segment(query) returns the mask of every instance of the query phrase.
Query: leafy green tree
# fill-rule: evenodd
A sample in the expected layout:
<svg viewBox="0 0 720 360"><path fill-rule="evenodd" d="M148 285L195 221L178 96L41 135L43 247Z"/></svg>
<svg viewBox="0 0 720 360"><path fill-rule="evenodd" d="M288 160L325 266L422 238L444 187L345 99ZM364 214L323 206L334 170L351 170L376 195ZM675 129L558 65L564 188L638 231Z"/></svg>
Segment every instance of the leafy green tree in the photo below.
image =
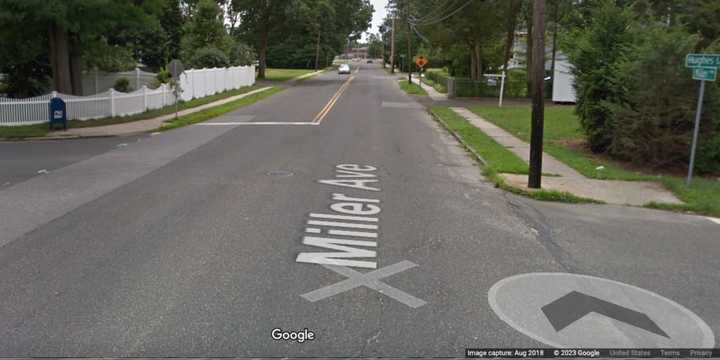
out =
<svg viewBox="0 0 720 360"><path fill-rule="evenodd" d="M160 24L165 34L164 41L164 57L165 63L169 63L172 59L179 59L181 55L181 43L183 35L183 28L184 20L179 0L164 0L164 2L160 16Z"/></svg>
<svg viewBox="0 0 720 360"><path fill-rule="evenodd" d="M223 22L224 15L222 10L214 0L200 0L196 5L194 13L191 13L185 24L183 33L184 33L181 44L182 57L189 63L196 63L198 57L196 56L200 49L205 49L202 55L206 57L215 52L207 50L207 48L219 50L224 53L225 63L227 63L227 53L230 47L230 39L225 29Z"/></svg>
<svg viewBox="0 0 720 360"><path fill-rule="evenodd" d="M195 51L193 57L189 62L193 68L199 69L204 68L214 68L227 67L229 64L229 60L226 54L222 50L212 47L203 47Z"/></svg>
<svg viewBox="0 0 720 360"><path fill-rule="evenodd" d="M641 163L664 167L670 165L681 163L687 160L694 120L693 108L697 100L697 85L684 65L685 54L693 51L698 39L680 28L667 29L659 26L644 29L639 46L634 48L632 57L622 62L618 69L618 78L622 79L626 89L623 103L613 104L618 108L613 110L614 120L611 142L608 148L610 154L616 157ZM708 96L703 117L703 124L711 124L717 108L717 102L714 96ZM712 126L703 126L703 132L712 131Z"/></svg>
<svg viewBox="0 0 720 360"><path fill-rule="evenodd" d="M563 40L562 47L574 66L575 86L577 101L576 110L586 134L591 150L595 152L603 152L611 145L615 124L614 105L625 103L626 85L618 78L619 64L632 48L635 38L631 28L634 24L633 15L629 9L619 7L611 0L603 0L591 13L592 21L586 27L573 29Z"/></svg>
<svg viewBox="0 0 720 360"><path fill-rule="evenodd" d="M250 46L238 40L233 40L230 50L230 54L229 59L231 65L236 66L245 66L254 64L257 57L255 50Z"/></svg>
<svg viewBox="0 0 720 360"><path fill-rule="evenodd" d="M78 94L82 92L81 72L88 62L95 60L89 56L100 47L124 47L124 35L128 29L144 27L148 18L140 7L132 0L76 0L72 1L52 0L0 0L0 18L2 22L0 40L4 46L9 46L7 56L3 56L0 66L3 70L28 68L27 64L31 63L51 69L53 89L65 93ZM28 76L44 73L44 71L24 72ZM18 83L33 83L33 81L19 81Z"/></svg>
<svg viewBox="0 0 720 360"><path fill-rule="evenodd" d="M267 56L270 34L276 30L281 28L286 18L286 10L290 3L289 1L253 0L232 0L232 7L239 16L239 20L238 31L243 39L248 39L251 44L253 44L258 53L259 66L258 67L258 78L264 79L267 66Z"/></svg>
<svg viewBox="0 0 720 360"><path fill-rule="evenodd" d="M377 34L371 34L368 38L368 56L371 58L380 58L383 56L384 46L382 41Z"/></svg>

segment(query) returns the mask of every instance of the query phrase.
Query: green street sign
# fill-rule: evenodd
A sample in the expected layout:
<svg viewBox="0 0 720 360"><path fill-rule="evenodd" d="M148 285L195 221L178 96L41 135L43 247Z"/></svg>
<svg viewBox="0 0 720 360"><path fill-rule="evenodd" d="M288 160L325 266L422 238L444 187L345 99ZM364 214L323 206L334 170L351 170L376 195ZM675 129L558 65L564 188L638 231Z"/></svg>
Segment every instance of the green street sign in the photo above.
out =
<svg viewBox="0 0 720 360"><path fill-rule="evenodd" d="M715 81L717 76L717 68L699 67L693 69L693 79L696 80L711 81Z"/></svg>
<svg viewBox="0 0 720 360"><path fill-rule="evenodd" d="M686 67L692 68L703 67L716 68L720 67L720 54L688 54L686 58Z"/></svg>

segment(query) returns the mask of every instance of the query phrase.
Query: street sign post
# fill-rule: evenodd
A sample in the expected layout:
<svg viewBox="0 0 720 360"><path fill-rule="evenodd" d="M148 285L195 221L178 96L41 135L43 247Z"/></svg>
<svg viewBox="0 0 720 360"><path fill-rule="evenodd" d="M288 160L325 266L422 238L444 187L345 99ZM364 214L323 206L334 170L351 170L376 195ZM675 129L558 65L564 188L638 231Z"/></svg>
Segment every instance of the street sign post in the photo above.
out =
<svg viewBox="0 0 720 360"><path fill-rule="evenodd" d="M173 78L177 80L182 72L184 71L184 67L181 61L176 59L171 61L168 65L168 70Z"/></svg>
<svg viewBox="0 0 720 360"><path fill-rule="evenodd" d="M688 172L686 182L686 186L690 186L692 180L699 129L705 90L705 81L716 81L717 75L717 70L720 66L720 54L687 54L685 65L693 70L693 80L700 80L700 87L696 113L693 134Z"/></svg>
<svg viewBox="0 0 720 360"><path fill-rule="evenodd" d="M418 67L419 77L419 81L421 87L422 85L422 75L424 68L424 66L430 61L425 57L421 55L416 58L415 62Z"/></svg>
<svg viewBox="0 0 720 360"><path fill-rule="evenodd" d="M686 67L690 68L705 67L712 68L716 68L720 67L720 54L688 54L686 58Z"/></svg>
<svg viewBox="0 0 720 360"><path fill-rule="evenodd" d="M428 59L426 57L422 56L418 56L416 59L416 65L421 68L422 68L428 63Z"/></svg>
<svg viewBox="0 0 720 360"><path fill-rule="evenodd" d="M693 68L693 79L703 81L715 81L717 76L717 68L697 67L699 68Z"/></svg>
<svg viewBox="0 0 720 360"><path fill-rule="evenodd" d="M175 98L175 119L179 118L178 117L178 105L180 93L180 85L179 77L184 71L184 66L180 60L174 59L168 65L168 70L171 74L172 78L171 84L173 89L173 93Z"/></svg>

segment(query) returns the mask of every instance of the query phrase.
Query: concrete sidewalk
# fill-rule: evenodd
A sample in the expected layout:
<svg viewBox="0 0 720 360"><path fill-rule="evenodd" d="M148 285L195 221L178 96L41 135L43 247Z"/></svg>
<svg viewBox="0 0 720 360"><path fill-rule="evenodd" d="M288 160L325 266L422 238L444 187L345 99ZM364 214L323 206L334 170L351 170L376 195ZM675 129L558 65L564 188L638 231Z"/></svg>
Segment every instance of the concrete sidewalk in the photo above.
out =
<svg viewBox="0 0 720 360"><path fill-rule="evenodd" d="M439 92L433 87L428 85L423 82L419 82L419 77L415 74L413 74L412 77L413 80L418 81L422 88L424 90L427 92L429 97L434 101L444 101L448 100L448 98L447 94L444 94Z"/></svg>
<svg viewBox="0 0 720 360"><path fill-rule="evenodd" d="M134 121L112 125L80 128L71 128L66 131L58 131L49 133L44 139L58 139L67 138L90 137L117 136L130 135L158 130L165 122L175 118L175 113L169 114L149 119ZM215 101L210 103L179 111L177 116L183 116L228 103L269 89L271 88L267 86L245 93Z"/></svg>
<svg viewBox="0 0 720 360"><path fill-rule="evenodd" d="M543 153L543 172L559 176L543 176L543 189L571 193L578 196L613 204L642 206L652 202L658 203L683 204L677 197L659 183L642 181L623 181L590 179L546 153ZM501 128L463 107L451 107L452 110L529 164L529 145ZM527 175L507 174L500 174L506 181L511 186L525 190L532 191L534 190L527 188Z"/></svg>

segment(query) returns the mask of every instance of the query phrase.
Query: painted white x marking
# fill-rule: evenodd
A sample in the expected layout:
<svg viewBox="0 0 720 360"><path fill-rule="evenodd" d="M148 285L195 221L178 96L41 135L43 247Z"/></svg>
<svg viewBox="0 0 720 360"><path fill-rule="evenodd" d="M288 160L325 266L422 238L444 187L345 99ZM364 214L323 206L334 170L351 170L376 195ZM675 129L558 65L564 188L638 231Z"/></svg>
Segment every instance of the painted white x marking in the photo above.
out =
<svg viewBox="0 0 720 360"><path fill-rule="evenodd" d="M404 304L412 308L417 308L426 304L425 301L384 283L378 280L409 269L417 266L417 264L406 260L372 271L366 273L362 273L347 267L338 266L322 265L326 268L349 278L336 283L304 294L299 295L310 302L315 302L353 289L362 286L375 290Z"/></svg>

